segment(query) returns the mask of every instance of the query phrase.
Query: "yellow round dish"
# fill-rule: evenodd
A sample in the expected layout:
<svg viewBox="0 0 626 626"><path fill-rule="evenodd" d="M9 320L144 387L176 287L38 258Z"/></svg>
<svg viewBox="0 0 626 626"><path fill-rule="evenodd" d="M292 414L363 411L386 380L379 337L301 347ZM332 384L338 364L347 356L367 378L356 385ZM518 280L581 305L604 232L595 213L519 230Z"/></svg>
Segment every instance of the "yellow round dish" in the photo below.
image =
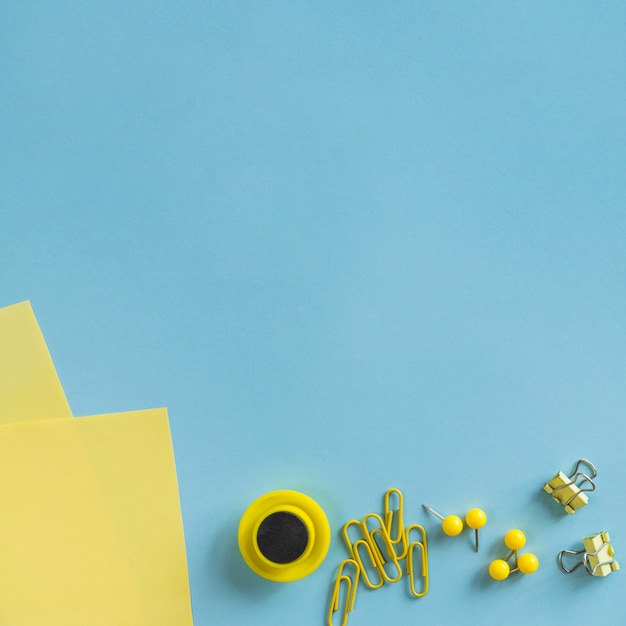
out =
<svg viewBox="0 0 626 626"><path fill-rule="evenodd" d="M238 537L239 548L246 563L254 572L267 579L279 582L289 582L303 578L312 573L323 561L328 551L330 543L330 528L327 518L320 506L309 497L299 492L288 490L281 490L268 493L258 498L246 509L239 524ZM272 520L277 520L273 527L274 539L280 544L282 538L275 536L281 521L287 521L292 517L300 537L300 543L294 547L277 545L283 557L268 558L268 553L273 553L265 545L264 535L258 533L267 525L272 526ZM262 540L260 547L259 536ZM290 559L292 553L294 558Z"/></svg>

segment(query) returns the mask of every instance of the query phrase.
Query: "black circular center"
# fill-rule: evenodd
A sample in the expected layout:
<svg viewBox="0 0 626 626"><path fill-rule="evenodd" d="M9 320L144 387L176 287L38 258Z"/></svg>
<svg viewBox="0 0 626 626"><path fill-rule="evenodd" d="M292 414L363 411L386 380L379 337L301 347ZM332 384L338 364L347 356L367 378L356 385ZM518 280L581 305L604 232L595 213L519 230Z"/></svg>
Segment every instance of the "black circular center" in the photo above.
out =
<svg viewBox="0 0 626 626"><path fill-rule="evenodd" d="M270 561L280 564L284 564L292 562L299 558L304 552L308 544L309 538L307 528L300 518L289 512L283 511L272 513L261 522L257 534L257 544L262 554Z"/></svg>

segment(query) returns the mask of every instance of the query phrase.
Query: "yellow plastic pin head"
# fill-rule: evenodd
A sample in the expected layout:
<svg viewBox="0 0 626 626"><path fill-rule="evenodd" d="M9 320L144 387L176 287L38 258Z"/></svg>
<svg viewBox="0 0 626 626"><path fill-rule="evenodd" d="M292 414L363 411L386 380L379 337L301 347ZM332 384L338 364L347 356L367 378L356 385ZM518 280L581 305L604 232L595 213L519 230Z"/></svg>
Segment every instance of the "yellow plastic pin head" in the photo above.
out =
<svg viewBox="0 0 626 626"><path fill-rule="evenodd" d="M522 548L526 543L526 539L525 535L521 530L517 529L512 529L506 533L504 540L507 547L512 550L518 550Z"/></svg>
<svg viewBox="0 0 626 626"><path fill-rule="evenodd" d="M539 566L539 562L537 558L534 554L530 553L526 553L518 557L517 566L520 571L525 574L532 574L537 570Z"/></svg>
<svg viewBox="0 0 626 626"><path fill-rule="evenodd" d="M482 528L486 524L487 520L487 516L485 512L481 509L477 508L472 508L466 515L465 520L467 525L471 528L476 530Z"/></svg>
<svg viewBox="0 0 626 626"><path fill-rule="evenodd" d="M443 519L442 524L442 529L445 534L449 536L457 536L462 532L463 528L463 522L458 516L454 515L449 515Z"/></svg>
<svg viewBox="0 0 626 626"><path fill-rule="evenodd" d="M489 573L491 577L495 580L500 581L504 580L509 577L510 571L510 566L505 560L501 559L495 559L489 566Z"/></svg>
<svg viewBox="0 0 626 626"><path fill-rule="evenodd" d="M487 516L485 512L481 509L477 508L472 508L466 515L465 519L467 526L475 530L475 546L476 552L478 552L479 544L479 535L478 530L486 524L487 520Z"/></svg>

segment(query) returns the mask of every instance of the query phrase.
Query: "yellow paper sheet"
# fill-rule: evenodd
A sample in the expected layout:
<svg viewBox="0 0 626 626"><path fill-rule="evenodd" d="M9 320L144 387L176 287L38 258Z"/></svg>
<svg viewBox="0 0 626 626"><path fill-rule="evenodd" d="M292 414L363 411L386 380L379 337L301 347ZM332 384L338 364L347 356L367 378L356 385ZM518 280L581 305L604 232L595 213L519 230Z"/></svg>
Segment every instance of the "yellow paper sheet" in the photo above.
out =
<svg viewBox="0 0 626 626"><path fill-rule="evenodd" d="M71 412L42 334L29 303L24 302L0 309L0 424L27 420L71 417Z"/></svg>
<svg viewBox="0 0 626 626"><path fill-rule="evenodd" d="M185 549L174 460L166 409L157 409L72 419L31 421L0 426L0 493L3 501L0 517L0 623L15 626L192 626L192 621Z"/></svg>

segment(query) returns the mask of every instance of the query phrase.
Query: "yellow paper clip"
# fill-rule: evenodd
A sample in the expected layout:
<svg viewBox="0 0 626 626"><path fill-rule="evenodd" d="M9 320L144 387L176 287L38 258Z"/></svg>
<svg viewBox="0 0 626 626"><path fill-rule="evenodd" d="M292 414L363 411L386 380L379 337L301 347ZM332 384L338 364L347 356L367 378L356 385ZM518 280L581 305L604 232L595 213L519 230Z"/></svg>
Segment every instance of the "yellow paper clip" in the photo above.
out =
<svg viewBox="0 0 626 626"><path fill-rule="evenodd" d="M386 582L393 583L399 581L402 576L402 571L392 543L382 518L377 513L370 513L365 515L361 523L363 534L369 542L374 556L378 564L378 569L382 577ZM387 572L386 567L387 564L393 564L395 571L395 577L390 576ZM371 518L377 522L377 527L370 530L368 527L368 522ZM382 538L382 548L376 537ZM387 555L385 558L384 551Z"/></svg>
<svg viewBox="0 0 626 626"><path fill-rule="evenodd" d="M420 524L413 524L405 529L405 541L408 547L406 556L407 560L407 573L409 580L409 588L410 592L414 597L419 598L424 596L428 593L429 587L428 553L427 544L427 537L425 529ZM414 552L416 548L420 548L421 558L421 575L423 582L421 591L417 591L415 585L415 559ZM410 535L411 531L419 531L421 535L421 540L410 542Z"/></svg>
<svg viewBox="0 0 626 626"><path fill-rule="evenodd" d="M381 569L372 549L369 538L361 538L352 542L349 536L349 528L352 526L357 526L363 534L362 523L357 520L351 520L344 525L343 530L344 539L349 550L353 558L358 565L363 582L371 589L375 589L380 587L384 584L385 580L381 572ZM378 582L372 582L362 558L361 553L363 550L367 553L367 557L369 562L368 566L371 570L375 570L378 575Z"/></svg>
<svg viewBox="0 0 626 626"><path fill-rule="evenodd" d="M608 532L600 532L595 535L584 538L583 543L584 548L578 551L562 550L558 555L558 562L562 571L569 574L582 565L590 576L604 577L615 571L620 569L618 562L613 559L615 554L613 546L610 543L610 536ZM582 559L573 567L568 569L563 562L563 557L565 554L572 555L583 555Z"/></svg>
<svg viewBox="0 0 626 626"><path fill-rule="evenodd" d="M384 515L385 527L390 538L391 542L394 546L401 544L402 550L399 554L396 550L396 556L398 560L402 560L407 554L408 544L407 544L403 518L403 496L400 490L394 488L389 490L385 493L384 500ZM397 509L393 510L390 505L390 501L394 494L397 501ZM395 536L392 534L395 526Z"/></svg>
<svg viewBox="0 0 626 626"><path fill-rule="evenodd" d="M579 459L576 464L572 473L568 476L560 471L549 481L543 487L544 491L552 495L553 499L558 503L564 506L565 510L568 514L572 514L577 510L588 504L588 498L584 493L595 490L595 484L592 480L598 475L595 466L589 461L585 459ZM578 471L580 464L587 466L591 470L589 474ZM589 485L585 488L581 487L586 484Z"/></svg>
<svg viewBox="0 0 626 626"><path fill-rule="evenodd" d="M341 626L347 626L349 615L354 608L356 595L360 574L360 568L358 563L353 559L345 559L339 566L333 588L327 622L328 626L333 626L333 617L340 609L340 600L342 584L345 589L345 598L342 611ZM344 568L349 565L353 566L355 571L353 577L343 572Z"/></svg>
<svg viewBox="0 0 626 626"><path fill-rule="evenodd" d="M511 573L520 572L524 574L533 574L538 568L539 562L535 554L527 553L518 556L518 550L524 547L526 540L525 534L521 530L513 529L506 533L504 540L506 545L511 551L508 556L503 559L497 559L491 562L489 566L489 574L495 580L501 581L507 579ZM514 565L511 569L509 562L514 556Z"/></svg>

